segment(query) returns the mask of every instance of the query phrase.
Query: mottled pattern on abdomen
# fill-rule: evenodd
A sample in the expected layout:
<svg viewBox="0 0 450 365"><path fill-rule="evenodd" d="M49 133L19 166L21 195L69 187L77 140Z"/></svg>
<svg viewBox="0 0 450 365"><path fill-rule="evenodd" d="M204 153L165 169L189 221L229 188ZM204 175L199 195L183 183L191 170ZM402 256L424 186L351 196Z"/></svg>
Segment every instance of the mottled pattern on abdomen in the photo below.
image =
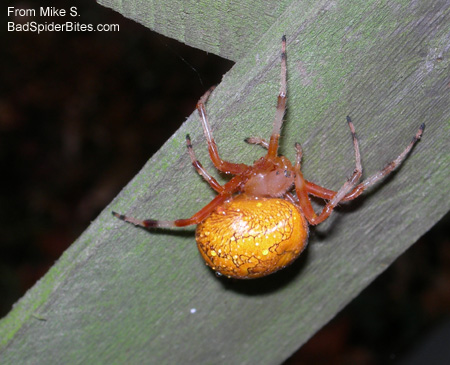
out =
<svg viewBox="0 0 450 365"><path fill-rule="evenodd" d="M281 269L293 261L302 251L306 244L308 236L307 222L296 206L286 200L274 198L250 198L245 195L241 195L221 206L197 226L196 237L199 250L208 265L214 270L226 276L238 278L255 278L267 275Z"/></svg>

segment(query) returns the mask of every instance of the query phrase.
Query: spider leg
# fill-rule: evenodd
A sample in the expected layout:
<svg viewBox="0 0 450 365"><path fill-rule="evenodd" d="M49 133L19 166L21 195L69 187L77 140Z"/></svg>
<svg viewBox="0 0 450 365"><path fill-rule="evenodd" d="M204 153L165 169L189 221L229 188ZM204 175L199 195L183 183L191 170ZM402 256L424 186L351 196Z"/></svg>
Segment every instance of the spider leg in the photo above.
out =
<svg viewBox="0 0 450 365"><path fill-rule="evenodd" d="M422 124L409 144L398 157L389 163L380 171L367 178L359 184L349 193L341 201L348 201L356 198L367 188L371 186L388 175L398 167L407 156L415 144L421 137L425 128L425 124ZM335 191L327 189L305 180L306 188L307 192L312 195L325 199L330 200L336 195Z"/></svg>
<svg viewBox="0 0 450 365"><path fill-rule="evenodd" d="M180 219L172 221L149 219L142 220L114 212L111 213L116 217L124 221L140 227L149 228L164 228L181 227L198 224L211 214L214 209L215 209L224 202L231 197L233 193L237 191L240 187L242 180L241 176L236 176L223 186L223 191L205 206L191 217L186 219Z"/></svg>
<svg viewBox="0 0 450 365"><path fill-rule="evenodd" d="M286 38L283 34L282 41L281 64L281 83L280 90L278 98L275 118L268 148L267 157L277 157L278 145L283 119L286 109L287 82L287 76L286 53Z"/></svg>
<svg viewBox="0 0 450 365"><path fill-rule="evenodd" d="M354 127L349 117L346 118L351 132L354 146L355 156L355 169L350 179L345 182L342 186L327 203L320 214L318 216L314 211L308 194L307 185L300 170L300 163L302 152L300 144L296 144L297 156L295 168L296 173L295 178L295 187L297 195L299 199L299 203L306 218L311 225L316 225L328 218L335 207L355 186L360 179L362 174L362 169L359 146Z"/></svg>
<svg viewBox="0 0 450 365"><path fill-rule="evenodd" d="M172 221L168 221L149 219L141 220L114 212L111 213L118 218L124 221L132 224L136 226L140 226L146 228L164 228L181 227L198 224L210 214L214 209L225 201L231 195L227 194L218 195L209 203L203 208L192 216L191 218L185 219L180 219Z"/></svg>
<svg viewBox="0 0 450 365"><path fill-rule="evenodd" d="M300 143L296 142L295 144L296 154L296 166L300 171L301 166L301 162L303 151Z"/></svg>
<svg viewBox="0 0 450 365"><path fill-rule="evenodd" d="M270 148L269 147L269 143L264 139L259 137L249 137L244 140L244 141L250 144L256 144L261 146L266 149ZM297 155L297 159L298 163L300 163L302 155L302 148L300 144L301 143L296 142L295 145Z"/></svg>
<svg viewBox="0 0 450 365"><path fill-rule="evenodd" d="M245 171L248 167L247 165L228 162L223 160L219 156L217 146L213 137L211 127L208 121L205 104L211 93L214 90L215 86L213 86L200 98L197 104L197 109L202 125L204 132L205 137L207 141L210 157L213 163L218 170L225 173L237 175Z"/></svg>
<svg viewBox="0 0 450 365"><path fill-rule="evenodd" d="M294 194L288 193L287 193L282 197L286 200L297 206L299 205L297 200L296 199L293 195Z"/></svg>
<svg viewBox="0 0 450 365"><path fill-rule="evenodd" d="M259 137L249 137L244 140L247 143L252 144L256 144L261 146L266 149L270 148L269 147L269 143L264 139Z"/></svg>
<svg viewBox="0 0 450 365"><path fill-rule="evenodd" d="M219 184L216 179L209 174L203 167L201 163L197 160L191 142L189 134L187 134L186 137L186 141L188 152L190 156L192 164L196 170L198 174L202 176L209 184L213 189L219 193L223 192L224 191L224 187Z"/></svg>

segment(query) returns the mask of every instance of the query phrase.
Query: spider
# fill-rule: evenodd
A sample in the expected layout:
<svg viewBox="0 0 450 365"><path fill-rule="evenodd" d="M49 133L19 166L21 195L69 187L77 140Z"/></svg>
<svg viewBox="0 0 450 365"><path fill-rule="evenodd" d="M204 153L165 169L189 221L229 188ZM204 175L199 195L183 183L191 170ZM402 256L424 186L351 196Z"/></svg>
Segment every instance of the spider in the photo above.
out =
<svg viewBox="0 0 450 365"><path fill-rule="evenodd" d="M347 122L350 129L353 143L356 165L353 173L337 192L322 187L305 179L301 171L302 149L300 143L295 143L296 157L294 163L277 153L281 129L286 108L287 75L286 56L286 37L283 35L281 57L281 84L270 141L256 137L246 138L247 143L261 145L268 152L251 166L244 164L225 161L220 158L208 119L205 104L214 87L207 91L197 103L197 109L208 145L209 155L215 167L221 172L234 175L228 182L222 185L207 172L195 156L189 135L186 136L187 149L193 166L196 170L217 193L216 197L190 218L167 221L150 219L142 220L113 212L114 216L129 223L146 228L164 228L196 225L196 239L198 248L207 265L219 275L241 279L259 278L273 273L285 267L294 261L306 247L308 236L308 225L317 225L329 217L335 207L341 202L355 199L366 189L386 176L399 166L422 135L425 125L422 124L412 140L399 156L380 171L358 184L362 174L362 168L358 141L352 121L347 116ZM313 209L309 195L324 199L326 204L318 215Z"/></svg>

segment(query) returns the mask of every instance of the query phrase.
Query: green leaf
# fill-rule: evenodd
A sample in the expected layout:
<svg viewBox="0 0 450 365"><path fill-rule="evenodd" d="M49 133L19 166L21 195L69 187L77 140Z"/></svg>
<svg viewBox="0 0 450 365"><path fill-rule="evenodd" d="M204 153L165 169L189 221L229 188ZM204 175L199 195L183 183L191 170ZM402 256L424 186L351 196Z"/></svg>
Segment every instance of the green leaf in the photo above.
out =
<svg viewBox="0 0 450 365"><path fill-rule="evenodd" d="M223 159L249 164L264 153L260 147L247 145L242 141L249 136L269 137L279 85L280 35L286 34L288 41L288 111L283 132L282 153L293 159L295 141L301 142L304 150L303 171L307 179L336 190L354 169L352 143L344 117L351 114L359 137L366 176L380 169L399 154L410 141L421 123L427 123L424 136L398 171L357 201L343 204L327 221L313 230L307 250L295 264L276 275L254 281L235 281L217 278L203 263L195 247L193 229L146 232L111 217L112 210L144 218L172 219L189 217L212 199L214 193L192 168L184 143L185 133L190 133L197 156L208 170L213 172L198 119L194 113L38 283L19 301L11 312L0 324L0 357L4 363L168 363L245 364L282 362L341 309L449 210L449 191L450 91L448 74L450 59L450 5L446 0L423 4L415 2L373 1L341 1L290 2L284 12L243 51L233 39L230 54L239 55L239 60L212 95L207 107L214 134ZM117 10L136 9L125 14L139 21L155 18L161 14L147 12L151 3L129 2L117 4ZM226 14L209 10L209 25L222 28ZM207 24L193 22L187 33L210 32Z"/></svg>
<svg viewBox="0 0 450 365"><path fill-rule="evenodd" d="M115 0L96 0L102 5L109 7L159 33L189 45L231 60L237 61L246 55L249 49L259 41L261 37L283 13L292 0L264 1L252 0L230 1L192 1L180 0L174 1L154 0L145 2L134 0L129 1Z"/></svg>

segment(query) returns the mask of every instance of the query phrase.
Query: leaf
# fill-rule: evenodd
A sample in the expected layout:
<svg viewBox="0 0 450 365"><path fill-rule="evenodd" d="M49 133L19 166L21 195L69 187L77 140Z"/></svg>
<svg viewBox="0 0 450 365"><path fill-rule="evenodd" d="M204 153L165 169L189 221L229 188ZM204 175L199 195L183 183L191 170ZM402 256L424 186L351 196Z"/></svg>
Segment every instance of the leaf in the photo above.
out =
<svg viewBox="0 0 450 365"><path fill-rule="evenodd" d="M234 61L241 59L248 51L283 13L292 0L264 1L253 0L235 1L187 1L183 0L171 1L164 1L160 0L144 2L134 0L130 1L114 0L97 0L100 4L109 7L159 33L189 45Z"/></svg>
<svg viewBox="0 0 450 365"><path fill-rule="evenodd" d="M165 230L149 232L129 226L111 216L112 210L144 218L174 219L188 217L205 205L215 195L192 168L184 144L184 137L189 131L198 157L209 171L213 171L197 117L194 113L50 270L16 305L0 325L1 340L0 355L4 363L49 362L70 363L228 363L233 364L280 363L317 331L448 211L450 116L449 96L450 5L444 0L425 5L416 2L372 1L320 1L289 4L284 12L246 51L213 94L206 106L222 158L232 161L250 163L264 153L259 147L246 145L242 140L250 135L269 137L279 85L280 36L286 34L288 41L288 111L283 132L282 152L293 159L295 141L301 142L304 150L303 171L306 179L337 190L354 169L351 139L344 119L347 114L352 116L360 141L366 175L379 170L402 151L422 122L427 123L424 136L398 171L355 202L343 204L328 221L313 230L307 250L295 264L279 273L260 280L238 281L217 278L203 263L195 247L193 230ZM138 20L157 16L146 12L138 2L134 11L127 14ZM225 15L208 12L218 25ZM195 32L201 32L202 24L197 22Z"/></svg>

